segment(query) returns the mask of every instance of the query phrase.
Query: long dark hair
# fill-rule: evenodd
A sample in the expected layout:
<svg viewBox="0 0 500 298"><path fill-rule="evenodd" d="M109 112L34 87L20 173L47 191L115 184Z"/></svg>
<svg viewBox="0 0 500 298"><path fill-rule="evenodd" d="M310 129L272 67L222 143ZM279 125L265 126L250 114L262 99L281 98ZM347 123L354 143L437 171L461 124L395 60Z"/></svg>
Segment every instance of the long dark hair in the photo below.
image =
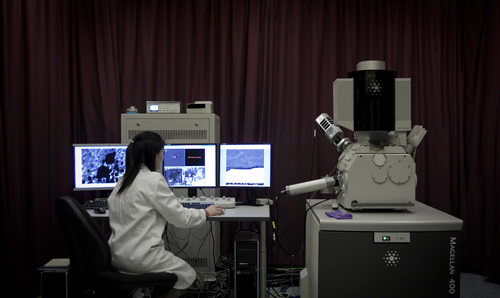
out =
<svg viewBox="0 0 500 298"><path fill-rule="evenodd" d="M125 190L132 184L139 172L142 164L146 165L151 171L156 171L156 156L164 147L165 143L161 136L156 133L149 131L144 131L135 136L132 141L128 146L126 152L126 171L119 185L118 195Z"/></svg>

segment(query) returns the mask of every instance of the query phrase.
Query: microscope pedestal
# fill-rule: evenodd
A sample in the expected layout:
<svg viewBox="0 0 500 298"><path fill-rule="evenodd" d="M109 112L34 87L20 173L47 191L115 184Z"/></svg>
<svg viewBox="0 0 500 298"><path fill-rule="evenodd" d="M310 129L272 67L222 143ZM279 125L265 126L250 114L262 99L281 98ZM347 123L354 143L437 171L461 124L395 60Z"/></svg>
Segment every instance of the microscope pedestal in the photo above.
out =
<svg viewBox="0 0 500 298"><path fill-rule="evenodd" d="M403 211L381 210L365 210L361 211L341 210L353 215L353 219L336 219L326 216L325 212L331 211L331 202L327 201L311 209L307 216L306 231L306 267L301 274L301 297L307 298L342 297L460 297L460 233L463 221L419 202ZM313 205L321 200L313 200L309 205Z"/></svg>

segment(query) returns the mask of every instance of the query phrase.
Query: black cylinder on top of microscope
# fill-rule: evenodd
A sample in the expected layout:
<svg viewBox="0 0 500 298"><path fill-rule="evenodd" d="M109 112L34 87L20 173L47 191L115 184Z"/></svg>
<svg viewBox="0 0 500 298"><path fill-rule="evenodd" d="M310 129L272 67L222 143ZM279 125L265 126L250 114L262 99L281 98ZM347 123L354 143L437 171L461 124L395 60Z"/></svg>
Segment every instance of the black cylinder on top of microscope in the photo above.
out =
<svg viewBox="0 0 500 298"><path fill-rule="evenodd" d="M396 72L388 70L362 70L360 71L353 71L348 73L348 78L353 78L354 92L354 131L395 131L395 82Z"/></svg>

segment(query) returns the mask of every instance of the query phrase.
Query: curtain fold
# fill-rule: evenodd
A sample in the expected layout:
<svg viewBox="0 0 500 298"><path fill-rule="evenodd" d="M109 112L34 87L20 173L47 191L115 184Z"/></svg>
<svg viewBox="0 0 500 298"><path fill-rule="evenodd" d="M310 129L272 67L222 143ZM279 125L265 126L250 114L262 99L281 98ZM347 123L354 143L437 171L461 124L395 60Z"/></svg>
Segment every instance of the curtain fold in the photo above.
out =
<svg viewBox="0 0 500 298"><path fill-rule="evenodd" d="M463 147L457 148L464 151L465 157L464 165L465 171L465 180L460 182L460 187L466 189L466 195L460 203L460 214L464 221L464 236L463 245L465 249L463 256L466 264L484 274L499 278L500 258L498 254L500 247L500 225L498 216L500 209L499 197L497 188L500 175L500 161L498 154L500 147L500 140L496 137L499 133L498 118L500 114L500 90L498 82L498 69L500 69L500 60L496 58L500 45L496 37L500 32L500 21L498 17L500 6L498 1L468 2L464 4L463 18L464 22L463 31L463 38L469 42L463 43L464 59L464 85L462 86L464 101L463 111L464 125L461 136Z"/></svg>
<svg viewBox="0 0 500 298"><path fill-rule="evenodd" d="M500 3L488 0L437 1L265 0L206 0L168 1L55 0L39 1L0 1L1 26L0 175L2 253L7 256L8 281L24 296L39 292L39 276L36 268L52 258L64 257L66 252L55 216L53 203L59 195L72 195L81 201L92 198L95 194L72 191L72 143L120 143L120 114L133 105L144 113L146 101L180 101L182 109L193 101L212 101L221 120L221 142L273 142L273 188L261 192L272 199L287 185L319 178L335 169L339 153L321 134L315 135L315 117L324 112L333 116L332 81L345 77L362 60L381 60L400 77L412 79L412 123L424 125L428 133L417 151L417 200L463 219L462 267L500 279L499 234L499 205L495 189L500 167L496 119L499 114L500 87L498 83L500 20ZM280 241L286 252L275 246L269 246L269 263L304 266L303 252L298 254L304 232L302 221L307 195L280 198L278 226L281 232ZM229 235L222 246L224 255L232 255L231 239ZM237 225L223 224L224 236L232 233ZM244 223L244 227L257 228L253 223Z"/></svg>

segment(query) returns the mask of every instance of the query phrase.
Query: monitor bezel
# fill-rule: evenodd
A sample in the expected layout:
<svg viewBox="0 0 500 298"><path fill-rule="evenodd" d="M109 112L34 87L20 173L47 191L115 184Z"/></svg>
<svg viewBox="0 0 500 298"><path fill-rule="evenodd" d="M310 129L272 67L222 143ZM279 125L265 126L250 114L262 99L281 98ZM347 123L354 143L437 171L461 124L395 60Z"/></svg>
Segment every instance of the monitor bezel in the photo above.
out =
<svg viewBox="0 0 500 298"><path fill-rule="evenodd" d="M78 176L82 177L83 171L76 169L79 164L81 167L82 165L81 159L77 165L76 157L77 159L77 151L76 153L77 148L84 149L84 147L96 148L97 147L107 147L112 148L123 147L126 153L127 148L129 144L115 143L97 143L87 144L77 143L72 145L73 149L73 191L106 191L113 190L116 186L118 182L114 183L103 183L91 184L94 186L84 186L90 184L82 184L81 182L77 182L77 174L81 174Z"/></svg>
<svg viewBox="0 0 500 298"><path fill-rule="evenodd" d="M273 184L273 168L272 164L273 160L273 152L272 147L273 149L272 143L266 142L260 143L221 143L219 146L219 162L218 166L219 170L218 174L219 178L219 187L222 189L238 189L236 188L248 190L268 189L272 188ZM223 169L222 164L222 157L223 147L226 146L236 147L237 146L251 146L249 145L261 146L266 145L264 146L269 146L269 185L258 185L254 186L250 185L221 185L222 169Z"/></svg>

